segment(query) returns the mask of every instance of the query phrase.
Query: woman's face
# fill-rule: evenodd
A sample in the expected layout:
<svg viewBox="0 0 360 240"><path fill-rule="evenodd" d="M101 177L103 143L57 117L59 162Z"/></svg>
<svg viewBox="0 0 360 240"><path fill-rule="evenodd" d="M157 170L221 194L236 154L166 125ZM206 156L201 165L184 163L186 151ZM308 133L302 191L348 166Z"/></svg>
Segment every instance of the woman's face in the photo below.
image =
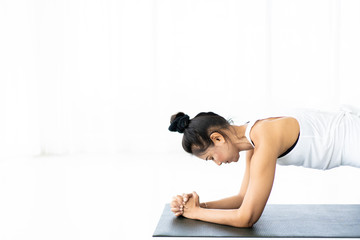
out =
<svg viewBox="0 0 360 240"><path fill-rule="evenodd" d="M237 162L239 158L239 152L231 142L225 140L223 136L219 134L210 138L214 141L214 145L208 148L205 152L198 156L200 158L206 160L211 160L215 162L219 167L222 163L226 163Z"/></svg>

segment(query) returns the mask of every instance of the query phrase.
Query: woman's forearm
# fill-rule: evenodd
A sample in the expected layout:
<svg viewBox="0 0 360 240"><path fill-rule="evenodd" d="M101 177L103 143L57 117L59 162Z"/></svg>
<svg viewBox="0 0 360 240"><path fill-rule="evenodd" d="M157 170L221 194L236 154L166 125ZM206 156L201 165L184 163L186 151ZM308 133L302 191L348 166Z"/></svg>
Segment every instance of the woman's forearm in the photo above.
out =
<svg viewBox="0 0 360 240"><path fill-rule="evenodd" d="M227 210L219 209L214 209L196 208L198 209L194 212L190 218L203 221L209 222L226 225L237 227L250 227L252 226L250 222L248 217L244 216L242 216L239 210L240 209L225 209Z"/></svg>
<svg viewBox="0 0 360 240"><path fill-rule="evenodd" d="M237 195L215 201L206 202L206 206L204 202L199 205L203 208L216 209L238 209L241 205L243 199L240 195Z"/></svg>

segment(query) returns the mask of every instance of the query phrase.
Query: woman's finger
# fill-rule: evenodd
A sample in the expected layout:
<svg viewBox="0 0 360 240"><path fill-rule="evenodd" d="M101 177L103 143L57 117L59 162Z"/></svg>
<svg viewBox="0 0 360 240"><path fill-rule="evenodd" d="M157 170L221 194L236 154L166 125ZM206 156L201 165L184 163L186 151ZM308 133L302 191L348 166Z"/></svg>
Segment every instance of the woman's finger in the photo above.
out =
<svg viewBox="0 0 360 240"><path fill-rule="evenodd" d="M186 203L189 199L190 198L193 196L192 193L188 193L190 194L183 194L183 202Z"/></svg>
<svg viewBox="0 0 360 240"><path fill-rule="evenodd" d="M175 204L176 202L178 206L182 205L182 197L181 197L178 195L173 197L173 201Z"/></svg>
<svg viewBox="0 0 360 240"><path fill-rule="evenodd" d="M172 206L170 207L179 207L180 206L177 199L174 197L170 205Z"/></svg>
<svg viewBox="0 0 360 240"><path fill-rule="evenodd" d="M177 208L171 208L171 210L175 215L176 216L180 216L184 213L183 210L181 210Z"/></svg>
<svg viewBox="0 0 360 240"><path fill-rule="evenodd" d="M183 199L182 196L178 195L177 194L176 198L179 205L180 207L183 203Z"/></svg>
<svg viewBox="0 0 360 240"><path fill-rule="evenodd" d="M180 212L181 212L179 208L171 208L171 211L175 213Z"/></svg>

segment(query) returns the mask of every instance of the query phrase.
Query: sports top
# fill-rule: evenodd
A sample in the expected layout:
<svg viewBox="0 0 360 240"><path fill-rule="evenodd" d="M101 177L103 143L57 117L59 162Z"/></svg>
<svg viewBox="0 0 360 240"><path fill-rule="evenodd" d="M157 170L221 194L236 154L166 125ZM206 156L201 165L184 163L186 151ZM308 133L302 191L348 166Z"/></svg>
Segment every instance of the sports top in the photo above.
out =
<svg viewBox="0 0 360 240"><path fill-rule="evenodd" d="M360 167L360 118L358 113L346 110L342 110L335 112L327 112L312 110L299 110L285 116L293 117L297 120L300 126L300 135L295 145L291 151L277 159L278 165L291 165L300 166L317 169L329 169L343 165L356 167ZM250 137L250 132L255 123L260 119L249 122L245 131L245 135L250 143L255 147Z"/></svg>

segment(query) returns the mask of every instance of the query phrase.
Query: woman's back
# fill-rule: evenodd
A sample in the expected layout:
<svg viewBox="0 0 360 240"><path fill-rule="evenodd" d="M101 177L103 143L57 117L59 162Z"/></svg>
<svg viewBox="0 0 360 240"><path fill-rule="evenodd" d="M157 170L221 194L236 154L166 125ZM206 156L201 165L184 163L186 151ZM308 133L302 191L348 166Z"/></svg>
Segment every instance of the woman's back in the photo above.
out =
<svg viewBox="0 0 360 240"><path fill-rule="evenodd" d="M277 163L281 165L293 165L319 169L329 169L343 165L347 165L360 167L360 118L356 115L346 111L332 112L326 112L311 110L298 110L281 116L290 116L296 119L300 126L300 133L299 138L294 148L283 157L278 158ZM249 123L247 131L248 133L255 121Z"/></svg>

